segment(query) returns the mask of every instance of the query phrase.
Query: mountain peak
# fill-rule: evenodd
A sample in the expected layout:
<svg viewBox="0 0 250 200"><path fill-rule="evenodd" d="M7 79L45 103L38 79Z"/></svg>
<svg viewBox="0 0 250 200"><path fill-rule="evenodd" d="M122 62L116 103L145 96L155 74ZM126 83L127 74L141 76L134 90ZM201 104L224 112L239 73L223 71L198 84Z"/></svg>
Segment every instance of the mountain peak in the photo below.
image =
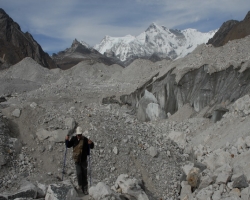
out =
<svg viewBox="0 0 250 200"><path fill-rule="evenodd" d="M152 23L151 23L145 32L152 30L152 29L157 30L161 30L164 28L158 25L154 22Z"/></svg>
<svg viewBox="0 0 250 200"><path fill-rule="evenodd" d="M245 15L244 21L249 20L250 18L250 12L249 10L246 16Z"/></svg>
<svg viewBox="0 0 250 200"><path fill-rule="evenodd" d="M91 48L91 46L85 42L83 41L79 42L85 47L89 49Z"/></svg>
<svg viewBox="0 0 250 200"><path fill-rule="evenodd" d="M76 39L74 39L72 43L72 47L76 46L77 45L82 44Z"/></svg>
<svg viewBox="0 0 250 200"><path fill-rule="evenodd" d="M0 13L5 14L7 13L1 8L0 9Z"/></svg>

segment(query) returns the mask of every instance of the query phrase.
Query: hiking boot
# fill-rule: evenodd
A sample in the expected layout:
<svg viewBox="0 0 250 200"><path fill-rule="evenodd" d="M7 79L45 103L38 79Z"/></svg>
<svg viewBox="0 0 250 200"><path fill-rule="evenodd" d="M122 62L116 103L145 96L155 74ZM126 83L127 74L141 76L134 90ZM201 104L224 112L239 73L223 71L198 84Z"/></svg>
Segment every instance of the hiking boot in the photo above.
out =
<svg viewBox="0 0 250 200"><path fill-rule="evenodd" d="M86 186L82 188L83 194L88 195L89 194L88 191L88 186Z"/></svg>

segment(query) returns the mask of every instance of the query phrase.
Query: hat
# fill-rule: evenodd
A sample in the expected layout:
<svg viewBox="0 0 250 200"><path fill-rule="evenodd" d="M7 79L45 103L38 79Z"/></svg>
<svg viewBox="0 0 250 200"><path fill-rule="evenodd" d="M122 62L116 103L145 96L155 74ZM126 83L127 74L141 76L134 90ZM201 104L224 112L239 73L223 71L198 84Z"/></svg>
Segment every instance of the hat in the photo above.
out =
<svg viewBox="0 0 250 200"><path fill-rule="evenodd" d="M78 126L76 130L76 134L78 135L82 135L82 128Z"/></svg>

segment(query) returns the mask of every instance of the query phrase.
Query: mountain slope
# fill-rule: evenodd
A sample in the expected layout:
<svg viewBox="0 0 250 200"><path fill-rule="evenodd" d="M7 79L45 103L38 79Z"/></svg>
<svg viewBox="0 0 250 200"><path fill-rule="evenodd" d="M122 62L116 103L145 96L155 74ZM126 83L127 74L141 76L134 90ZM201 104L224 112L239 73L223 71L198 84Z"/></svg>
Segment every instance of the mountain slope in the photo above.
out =
<svg viewBox="0 0 250 200"><path fill-rule="evenodd" d="M37 62L44 67L49 68L56 68L57 66L47 53L44 52L41 47L34 39L31 34L27 32L25 33L22 32L20 26L9 17L4 10L0 8L0 67L2 68L10 66L15 64L21 60L26 57L31 57Z"/></svg>
<svg viewBox="0 0 250 200"><path fill-rule="evenodd" d="M101 43L95 46L94 48L103 54L109 52L113 52L114 55L122 61L127 61L133 57L149 57L154 54L162 58L169 58L174 59L178 58L183 57L194 50L196 46L202 43L205 43L214 35L215 31L212 31L208 33L201 33L194 29L187 29L182 31L178 30L168 29L163 26L159 26L153 22L147 29L146 31L135 37L130 35L123 37L115 37L105 36Z"/></svg>

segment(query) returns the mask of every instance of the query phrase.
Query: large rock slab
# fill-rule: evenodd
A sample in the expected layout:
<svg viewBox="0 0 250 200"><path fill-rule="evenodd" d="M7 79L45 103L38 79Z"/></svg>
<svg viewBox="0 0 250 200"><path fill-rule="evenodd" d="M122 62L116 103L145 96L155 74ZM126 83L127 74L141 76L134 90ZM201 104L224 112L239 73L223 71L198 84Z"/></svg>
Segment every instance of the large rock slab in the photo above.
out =
<svg viewBox="0 0 250 200"><path fill-rule="evenodd" d="M10 194L11 193L6 193L0 194L0 198L1 200L6 198L7 200L9 199L26 198L36 199L37 197L37 187L32 183L28 181L24 180L23 181L22 180L20 184L20 188L17 192Z"/></svg>

